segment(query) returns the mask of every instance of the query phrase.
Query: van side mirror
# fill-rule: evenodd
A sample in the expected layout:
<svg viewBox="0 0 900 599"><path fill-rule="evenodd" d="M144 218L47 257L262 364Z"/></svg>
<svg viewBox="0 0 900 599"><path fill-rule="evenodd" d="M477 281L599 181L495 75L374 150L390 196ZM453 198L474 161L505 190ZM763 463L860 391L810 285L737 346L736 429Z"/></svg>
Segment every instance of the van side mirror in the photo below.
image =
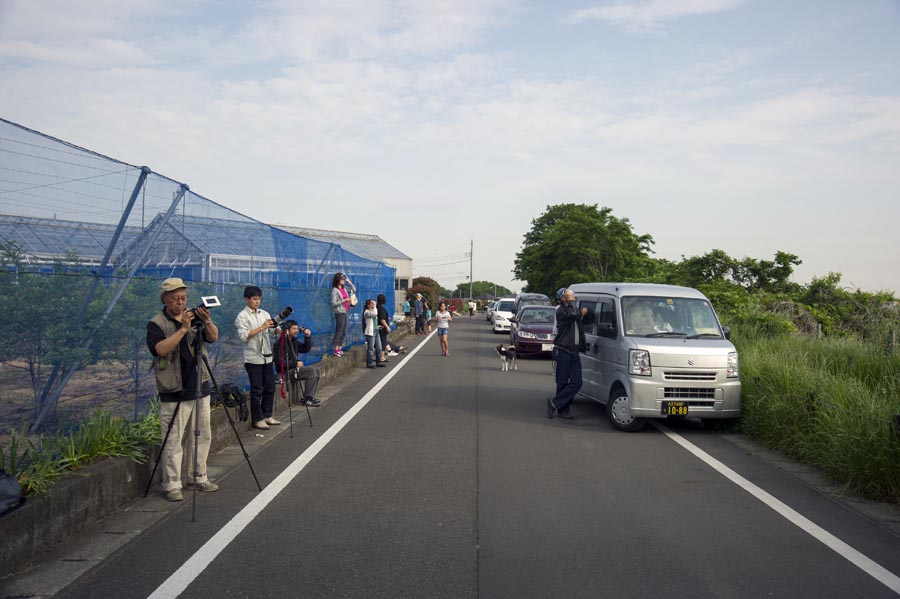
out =
<svg viewBox="0 0 900 599"><path fill-rule="evenodd" d="M730 340L731 334L730 327L724 326L723 329L723 333L726 340Z"/></svg>
<svg viewBox="0 0 900 599"><path fill-rule="evenodd" d="M613 323L598 323L598 335L603 337L614 338L617 336L616 328Z"/></svg>

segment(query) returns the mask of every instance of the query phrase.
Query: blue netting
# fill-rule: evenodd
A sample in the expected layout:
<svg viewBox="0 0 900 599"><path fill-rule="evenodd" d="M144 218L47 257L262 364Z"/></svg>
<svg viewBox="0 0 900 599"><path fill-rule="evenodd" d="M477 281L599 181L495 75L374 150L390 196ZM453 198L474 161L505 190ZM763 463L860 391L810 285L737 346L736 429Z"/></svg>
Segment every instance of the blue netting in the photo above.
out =
<svg viewBox="0 0 900 599"><path fill-rule="evenodd" d="M177 181L69 144L0 119L0 241L5 253L1 300L5 309L33 300L38 290L48 294L41 318L53 319L56 340L78 349L92 338L91 347L73 358L35 350L8 337L0 342L0 386L13 389L14 401L0 402L0 425L39 411L47 394L29 391L44 387L54 364L64 369L75 360L79 364L62 391L58 406L72 405L74 413L94 404L119 404L124 396L133 398L138 414L153 394L153 380L147 371L150 355L142 344L146 322L160 306L158 284L166 277L181 277L192 284L190 302L199 301L199 295L218 294L224 304L213 311L222 336L212 355L218 381L245 383L240 344L232 322L243 306L243 286L256 285L264 290L262 307L273 313L290 304L295 318L313 331L313 350L307 357L308 364L321 360L330 348L334 322L329 300L333 273L346 272L356 286L360 299L386 294L389 307L394 305L394 268L349 252L336 243L310 239L278 229L229 209L191 191ZM363 343L358 310L353 311L347 332L347 344ZM111 342L95 329L115 327L117 342ZM93 299L76 328L81 303L91 292ZM36 359L43 367L37 375L22 366ZM107 372L101 385L92 382L91 370ZM90 288L95 279L103 283L92 293ZM53 288L67 291L53 298Z"/></svg>

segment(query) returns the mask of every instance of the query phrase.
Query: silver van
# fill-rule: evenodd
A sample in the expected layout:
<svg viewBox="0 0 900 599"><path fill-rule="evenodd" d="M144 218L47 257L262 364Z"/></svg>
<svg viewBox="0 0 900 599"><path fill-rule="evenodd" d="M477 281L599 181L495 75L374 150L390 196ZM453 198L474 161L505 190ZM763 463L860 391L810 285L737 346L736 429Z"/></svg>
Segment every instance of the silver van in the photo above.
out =
<svg viewBox="0 0 900 599"><path fill-rule="evenodd" d="M729 330L722 327L708 299L696 289L666 285L627 283L584 283L568 287L575 293L579 307L588 307L595 313L594 323L584 325L587 350L581 357L583 380L581 394L606 405L608 418L615 428L625 431L640 430L648 418L693 417L704 419L735 419L741 416L741 387L736 349L729 340Z"/></svg>

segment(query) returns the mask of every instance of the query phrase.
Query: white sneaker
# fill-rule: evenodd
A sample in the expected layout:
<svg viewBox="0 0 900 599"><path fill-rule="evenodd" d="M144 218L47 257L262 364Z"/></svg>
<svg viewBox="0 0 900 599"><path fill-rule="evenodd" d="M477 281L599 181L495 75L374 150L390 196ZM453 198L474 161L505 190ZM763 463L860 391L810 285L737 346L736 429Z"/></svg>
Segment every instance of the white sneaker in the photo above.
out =
<svg viewBox="0 0 900 599"><path fill-rule="evenodd" d="M390 351L387 355L391 357L400 355L399 352L394 351Z"/></svg>

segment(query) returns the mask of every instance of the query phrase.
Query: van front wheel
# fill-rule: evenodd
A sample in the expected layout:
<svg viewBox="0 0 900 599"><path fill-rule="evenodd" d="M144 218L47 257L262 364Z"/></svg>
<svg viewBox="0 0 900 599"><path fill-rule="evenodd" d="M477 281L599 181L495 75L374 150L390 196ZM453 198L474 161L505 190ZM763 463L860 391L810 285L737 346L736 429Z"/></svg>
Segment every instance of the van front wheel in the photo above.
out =
<svg viewBox="0 0 900 599"><path fill-rule="evenodd" d="M634 432L643 428L645 424L644 419L632 416L630 408L630 400L622 389L615 390L609 400L606 407L607 416L613 427L620 431L629 432Z"/></svg>

